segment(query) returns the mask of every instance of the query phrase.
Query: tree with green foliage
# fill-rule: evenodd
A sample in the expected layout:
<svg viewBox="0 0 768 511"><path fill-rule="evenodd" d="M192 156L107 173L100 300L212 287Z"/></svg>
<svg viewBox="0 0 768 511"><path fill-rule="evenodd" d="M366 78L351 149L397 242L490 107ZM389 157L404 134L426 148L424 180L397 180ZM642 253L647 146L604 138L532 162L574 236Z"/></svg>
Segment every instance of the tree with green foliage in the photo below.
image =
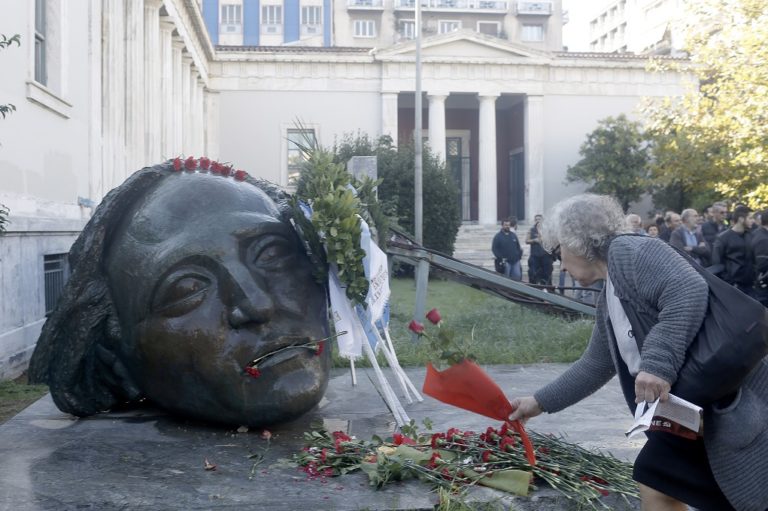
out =
<svg viewBox="0 0 768 511"><path fill-rule="evenodd" d="M687 18L687 39L685 49L690 57L690 63L656 63L659 70L674 69L692 73L696 79L681 98L666 98L648 103L643 109L648 118L647 131L653 145L654 162L651 169L653 180L661 184L677 183L686 191L694 194L712 189L726 199L745 202L754 208L768 207L768 44L768 12L764 0L700 0L690 3L691 11Z"/></svg>
<svg viewBox="0 0 768 511"><path fill-rule="evenodd" d="M20 35L16 34L9 38L5 34L0 34L0 50L5 49L14 43L20 47ZM16 110L15 105L8 103L10 104L0 104L0 114L4 118L12 112Z"/></svg>
<svg viewBox="0 0 768 511"><path fill-rule="evenodd" d="M5 34L0 34L0 50L5 49L13 43L20 47L20 35L16 34L9 38ZM0 204L0 233L5 232L8 219L9 210L4 204ZM0 104L0 113L3 119L10 113L15 111L16 109L15 105L8 103L10 104Z"/></svg>
<svg viewBox="0 0 768 511"><path fill-rule="evenodd" d="M588 135L586 140L580 147L581 160L567 169L566 182L583 182L589 184L588 192L611 195L617 198L626 211L630 203L639 200L648 187L647 175L648 157L647 145L639 123L630 121L622 114L615 118L609 117L598 122L598 127Z"/></svg>
<svg viewBox="0 0 768 511"><path fill-rule="evenodd" d="M344 162L357 155L377 155L378 177L382 182L378 187L378 195L384 209L395 217L397 225L405 231L414 233L414 149L412 144L408 145L393 146L391 137L384 136L375 141L364 134L346 135L336 144L335 152L339 161ZM461 223L459 205L457 200L458 188L453 178L434 154L425 145L423 153L423 217L424 221L423 238L424 246L449 254L453 253L456 236Z"/></svg>

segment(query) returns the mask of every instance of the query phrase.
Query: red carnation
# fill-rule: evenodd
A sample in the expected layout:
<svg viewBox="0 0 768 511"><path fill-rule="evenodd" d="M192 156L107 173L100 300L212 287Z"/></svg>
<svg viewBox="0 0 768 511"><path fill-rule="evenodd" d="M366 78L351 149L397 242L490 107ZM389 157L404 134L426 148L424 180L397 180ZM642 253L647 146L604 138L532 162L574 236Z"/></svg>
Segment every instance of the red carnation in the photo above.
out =
<svg viewBox="0 0 768 511"><path fill-rule="evenodd" d="M260 370L256 367L249 366L245 368L245 372L249 375L254 378L258 378L261 374Z"/></svg>
<svg viewBox="0 0 768 511"><path fill-rule="evenodd" d="M232 170L231 166L223 165L221 167L221 174L223 177L227 177L231 174Z"/></svg>
<svg viewBox="0 0 768 511"><path fill-rule="evenodd" d="M192 155L185 160L184 165L185 169L189 171L194 171L197 167L197 161Z"/></svg>
<svg viewBox="0 0 768 511"><path fill-rule="evenodd" d="M393 436L393 441L395 445L403 445L401 444L410 445L415 445L416 443L414 440L406 436L399 433L395 433Z"/></svg>
<svg viewBox="0 0 768 511"><path fill-rule="evenodd" d="M201 157L199 161L200 168L203 170L208 170L210 165L211 161L209 158L205 157Z"/></svg>
<svg viewBox="0 0 768 511"><path fill-rule="evenodd" d="M317 342L315 355L318 356L319 356L323 353L324 349L324 342L322 341L318 343Z"/></svg>
<svg viewBox="0 0 768 511"><path fill-rule="evenodd" d="M489 462L492 452L488 450L486 450L482 452L482 461L485 463Z"/></svg>
<svg viewBox="0 0 768 511"><path fill-rule="evenodd" d="M442 319L439 312L436 308L431 309L426 315L426 318L432 323L436 325L440 323L441 319Z"/></svg>
<svg viewBox="0 0 768 511"><path fill-rule="evenodd" d="M245 181L248 176L247 172L243 170L238 170L234 172L234 176L235 180L240 181Z"/></svg>
<svg viewBox="0 0 768 511"><path fill-rule="evenodd" d="M409 323L408 327L410 330L419 335L423 335L425 328L423 324L415 320L413 320Z"/></svg>
<svg viewBox="0 0 768 511"><path fill-rule="evenodd" d="M173 167L174 171L180 171L182 168L182 163L181 159L177 157L173 161Z"/></svg>
<svg viewBox="0 0 768 511"><path fill-rule="evenodd" d="M210 169L211 169L211 173L215 174L219 174L221 171L221 166L217 161L213 161L211 164Z"/></svg>

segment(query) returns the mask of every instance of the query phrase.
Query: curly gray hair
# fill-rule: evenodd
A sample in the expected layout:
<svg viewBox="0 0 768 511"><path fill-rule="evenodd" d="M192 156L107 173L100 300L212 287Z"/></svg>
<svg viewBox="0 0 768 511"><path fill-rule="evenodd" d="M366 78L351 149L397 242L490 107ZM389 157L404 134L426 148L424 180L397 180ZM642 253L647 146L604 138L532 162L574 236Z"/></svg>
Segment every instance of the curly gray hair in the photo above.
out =
<svg viewBox="0 0 768 511"><path fill-rule="evenodd" d="M563 247L573 254L583 257L590 261L606 259L608 245L611 239L620 234L631 232L624 213L620 205L613 197L593 194L581 194L564 200L556 204L545 218L542 228L542 240L544 248L551 251L558 247Z"/></svg>

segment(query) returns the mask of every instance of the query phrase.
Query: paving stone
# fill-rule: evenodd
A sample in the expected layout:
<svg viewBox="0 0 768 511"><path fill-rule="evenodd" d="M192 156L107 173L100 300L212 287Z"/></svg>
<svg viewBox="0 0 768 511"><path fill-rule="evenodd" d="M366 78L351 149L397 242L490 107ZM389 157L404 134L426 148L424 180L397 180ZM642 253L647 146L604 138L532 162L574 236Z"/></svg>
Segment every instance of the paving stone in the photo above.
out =
<svg viewBox="0 0 768 511"><path fill-rule="evenodd" d="M0 427L0 509L27 510L200 509L339 510L432 510L438 499L426 484L415 480L394 484L377 491L370 487L364 474L354 473L338 478L310 480L287 460L302 448L302 433L321 421L331 430L344 429L359 438L391 435L395 425L368 377L370 370L358 369L358 386L352 389L348 371L334 370L328 392L319 407L294 422L270 428L273 438L268 445L259 431L217 427L174 418L150 408L104 414L80 420L59 412L48 395ZM528 422L528 428L543 433L565 434L568 440L592 448L611 452L619 458L633 461L643 442L627 440L623 434L632 421L615 380L577 406L556 414L538 417ZM534 510L571 510L572 504L551 489L538 489L531 498L515 497L484 488L476 488L465 501L497 509ZM566 366L558 363L526 366L490 366L486 369L510 397L528 394L563 371ZM405 404L408 414L418 422L430 417L437 432L452 427L477 430L500 425L484 417L459 410L426 397L423 403ZM408 374L418 387L423 382L424 368L408 369ZM635 502L631 507L609 499L606 503L613 509L639 509ZM264 454L264 461L254 468L248 454ZM214 472L204 470L205 459L218 466Z"/></svg>

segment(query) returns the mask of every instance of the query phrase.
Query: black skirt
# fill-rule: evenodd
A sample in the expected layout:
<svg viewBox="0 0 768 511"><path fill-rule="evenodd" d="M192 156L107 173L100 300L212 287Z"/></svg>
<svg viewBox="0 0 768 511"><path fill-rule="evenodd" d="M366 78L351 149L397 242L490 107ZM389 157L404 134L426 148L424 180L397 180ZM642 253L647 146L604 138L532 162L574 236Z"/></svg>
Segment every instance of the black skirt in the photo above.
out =
<svg viewBox="0 0 768 511"><path fill-rule="evenodd" d="M648 439L635 461L633 473L634 480L662 493L703 511L729 511L734 510L720 489L713 475L705 449L703 439L689 440L664 432L646 432Z"/></svg>

